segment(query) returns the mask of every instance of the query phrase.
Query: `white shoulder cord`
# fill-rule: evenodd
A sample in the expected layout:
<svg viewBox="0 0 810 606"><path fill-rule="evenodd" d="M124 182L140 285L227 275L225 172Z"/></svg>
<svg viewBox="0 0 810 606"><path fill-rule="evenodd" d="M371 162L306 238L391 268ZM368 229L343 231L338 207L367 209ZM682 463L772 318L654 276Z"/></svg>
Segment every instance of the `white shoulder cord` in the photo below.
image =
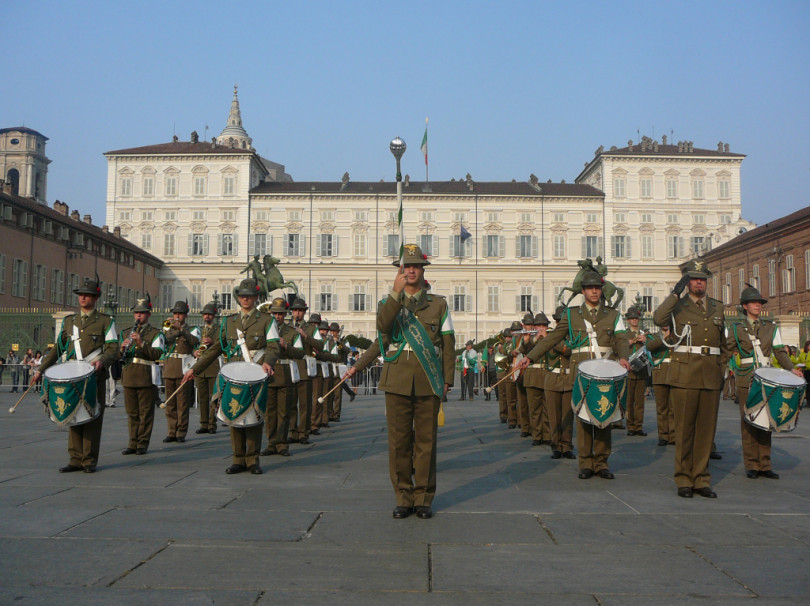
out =
<svg viewBox="0 0 810 606"><path fill-rule="evenodd" d="M681 344L685 338L688 345L691 346L691 325L687 323L684 327L682 333L679 334L676 329L676 324L674 314L671 314L672 324L672 332L675 337L677 337L677 341L673 344L666 343L666 341L663 341L667 348L674 349L681 345Z"/></svg>

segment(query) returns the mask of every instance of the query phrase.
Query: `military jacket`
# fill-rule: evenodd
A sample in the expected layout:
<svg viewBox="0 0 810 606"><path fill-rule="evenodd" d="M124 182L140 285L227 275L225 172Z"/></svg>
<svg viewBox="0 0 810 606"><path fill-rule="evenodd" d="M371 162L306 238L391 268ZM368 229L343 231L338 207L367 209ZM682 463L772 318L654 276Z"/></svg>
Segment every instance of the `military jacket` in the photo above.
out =
<svg viewBox="0 0 810 606"><path fill-rule="evenodd" d="M220 330L219 336L213 343L200 357L192 368L195 375L204 370L215 361L221 355L225 355L227 361L244 361L243 355L238 340L237 330L242 331L249 352L264 350L264 354L256 363L274 365L279 356L279 336L275 321L271 315L263 313L254 308L243 326L240 312L228 316Z"/></svg>
<svg viewBox="0 0 810 606"><path fill-rule="evenodd" d="M760 318L758 327L756 331L750 321L739 322L732 324L727 339L728 355L739 355L734 372L737 388L749 388L754 368L770 365L770 355L775 356L781 368L787 370L792 370L794 366L781 339L779 328L774 322ZM762 353L768 360L764 363L756 359L754 342L758 341Z"/></svg>
<svg viewBox="0 0 810 606"><path fill-rule="evenodd" d="M565 390L573 389L574 377L578 363L591 358L590 341L586 319L590 322L590 309L586 302L579 307L567 309L553 330L529 352L528 357L534 364L559 343L564 342L571 348L570 373L564 379ZM600 357L616 359L627 359L629 350L625 327L620 313L616 309L600 304L597 308L596 321L592 325L596 338L596 346L611 350Z"/></svg>
<svg viewBox="0 0 810 606"><path fill-rule="evenodd" d="M199 336L200 342L197 349L203 344L203 339L206 337L210 337L215 341L219 338L220 324L214 320L210 326L204 323L199 328L200 333ZM216 377L219 372L219 364L211 364L197 376L205 378L211 378Z"/></svg>
<svg viewBox="0 0 810 606"><path fill-rule="evenodd" d="M161 358L164 352L165 345L162 331L152 326L148 322L138 327L137 331L141 336L142 341L140 346L133 343L122 353L123 358L122 385L126 387L148 387L153 385L152 368L156 362ZM135 326L131 326L122 330L120 337L121 343L128 338Z"/></svg>
<svg viewBox="0 0 810 606"><path fill-rule="evenodd" d="M79 328L79 343L84 359L97 350L101 348L101 356L97 359L103 364L103 369L96 373L97 378L108 378L108 368L120 358L120 351L118 347L118 335L113 318L94 309L90 314L87 322L82 326L80 314L76 314L65 317L54 347L43 357L39 369L41 373L54 364L63 353L67 354L65 361L77 360L72 339L74 322Z"/></svg>
<svg viewBox="0 0 810 606"><path fill-rule="evenodd" d="M315 352L322 350L324 346L324 341L319 332L317 325L313 323L304 322L299 326L307 336L303 337L296 331L295 337L292 342L292 346L301 350L302 354L301 358L296 358L299 369L299 373L301 381L310 380L307 370L307 364L303 357L315 357Z"/></svg>
<svg viewBox="0 0 810 606"><path fill-rule="evenodd" d="M546 368L548 353L536 364L541 367L527 367L524 372L523 377L523 386L528 388L543 389L547 373ZM544 338L538 335L534 335L528 343L521 341L519 348L520 353L526 355L539 342Z"/></svg>
<svg viewBox="0 0 810 606"><path fill-rule="evenodd" d="M682 343L671 352L672 361L669 373L670 385L681 388L700 389L720 389L722 385L722 375L721 356L727 352L723 304L719 301L708 297L704 298L705 310L701 311L688 295L681 298L671 292L654 312L653 320L657 326L669 326L674 321L674 335L683 335L685 330L691 331L691 339L684 338ZM719 348L720 354L710 353L709 348ZM694 348L705 348L698 352ZM686 351L690 346L694 351Z"/></svg>
<svg viewBox="0 0 810 606"><path fill-rule="evenodd" d="M570 364L571 350L562 342L554 346L552 350L545 354L546 366L544 389L549 391L560 392L570 391L572 388L572 383L569 384Z"/></svg>
<svg viewBox="0 0 810 606"><path fill-rule="evenodd" d="M626 334L627 341L628 341L629 355L636 353L640 349L645 345L635 342L630 345L630 341L635 339L644 331L634 331L628 328ZM642 372L641 374L637 373L631 369L628 372L628 376L633 379L645 377L647 372Z"/></svg>
<svg viewBox="0 0 810 606"><path fill-rule="evenodd" d="M653 385L667 385L669 382L669 370L672 362L670 350L666 345L661 335L657 334L648 333L646 337L645 344L650 355L651 359L651 374Z"/></svg>
<svg viewBox="0 0 810 606"><path fill-rule="evenodd" d="M293 385L290 364L291 359L297 366L297 361L303 359L304 353L303 349L293 347L292 344L298 334L291 324L285 322L280 325L277 324L279 335L285 344L285 348L279 348L279 357L276 362L274 368L274 375L270 377L269 386L274 387L283 387Z"/></svg>
<svg viewBox="0 0 810 606"><path fill-rule="evenodd" d="M359 357L357 359L353 367L355 368L358 373L364 370L375 362L380 355L379 341L375 339L375 340L363 354Z"/></svg>
<svg viewBox="0 0 810 606"><path fill-rule="evenodd" d="M173 328L165 332L166 352L166 358L164 366L164 378L178 379L183 377L182 359L176 356L192 355L194 351L200 342L200 331L197 327L191 328L184 324L179 331Z"/></svg>
<svg viewBox="0 0 810 606"><path fill-rule="evenodd" d="M319 351L315 351L315 358L320 362L335 363L339 361L338 356L333 351L334 343L330 336L323 340L323 348ZM322 365L318 363L318 376L325 377ZM332 377L331 366L328 372L330 373L325 376Z"/></svg>
<svg viewBox="0 0 810 606"><path fill-rule="evenodd" d="M452 385L454 381L455 365L455 335L447 303L444 297L421 290L414 304L412 312L424 328L438 354L439 363L442 367L444 384ZM416 355L406 347L396 358L384 363L378 388L386 392L404 395L429 396L434 394L427 376ZM376 326L384 341L390 348L385 358L391 358L399 346L395 341L394 334L396 319L403 307L404 292L397 296L392 293L378 307Z"/></svg>

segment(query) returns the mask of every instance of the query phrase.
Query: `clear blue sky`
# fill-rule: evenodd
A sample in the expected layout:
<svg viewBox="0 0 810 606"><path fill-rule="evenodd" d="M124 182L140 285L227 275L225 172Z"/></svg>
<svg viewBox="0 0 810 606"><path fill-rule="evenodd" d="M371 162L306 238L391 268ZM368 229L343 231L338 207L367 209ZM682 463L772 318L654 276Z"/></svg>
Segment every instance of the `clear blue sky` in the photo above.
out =
<svg viewBox="0 0 810 606"><path fill-rule="evenodd" d="M295 180L338 180L348 170L353 180L393 180L395 166L387 145L398 134L409 144L402 170L422 180L425 168L419 151L426 116L430 118L430 175L433 180L459 179L469 172L475 180L526 180L532 172L542 180L573 180L598 146L622 146L641 135L693 141L696 147L716 148L717 141L729 142L732 151L748 154L743 166L743 217L762 224L810 204L810 68L810 1L636 2L440 2L210 2L194 2L6 2L3 8L4 67L0 100L0 127L27 125L49 137L49 203L58 198L101 222L104 216L106 173L105 151L170 141L174 130L185 141L193 129L213 137L224 127L235 81L238 85L244 125L261 155L284 164Z"/></svg>

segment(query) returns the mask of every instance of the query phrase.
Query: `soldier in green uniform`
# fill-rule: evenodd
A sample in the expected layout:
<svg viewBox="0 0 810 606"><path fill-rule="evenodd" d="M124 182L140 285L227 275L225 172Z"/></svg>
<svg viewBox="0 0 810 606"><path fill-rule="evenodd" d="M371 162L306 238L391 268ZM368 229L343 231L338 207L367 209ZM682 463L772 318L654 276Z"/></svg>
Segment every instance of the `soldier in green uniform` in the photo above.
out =
<svg viewBox="0 0 810 606"><path fill-rule="evenodd" d="M336 356L338 360L334 366L336 380L340 380L339 371L341 365L346 366L348 361L349 347L340 337L341 327L335 322L330 323L330 335L333 343L332 354ZM342 393L345 389L349 395L351 401L353 401L355 396L353 391L348 386L348 382L344 382L339 390L338 388L332 395L331 405L329 419L330 422L340 422L340 418L342 411Z"/></svg>
<svg viewBox="0 0 810 606"><path fill-rule="evenodd" d="M219 336L183 377L184 382L189 381L198 373L217 361L220 355L225 354L227 361L246 361L243 348L247 350L250 361L260 364L268 376L272 377L274 373L273 367L279 356L279 337L273 317L256 309L259 287L254 279L246 279L241 282L236 290L237 297L240 308L238 312L227 317L220 330ZM249 471L254 474L263 473L259 463L259 458L262 436L262 423L247 427L231 426L230 431L233 456L233 464L226 469L226 473L233 474Z"/></svg>
<svg viewBox="0 0 810 606"><path fill-rule="evenodd" d="M313 399L312 404L311 433L319 435L319 427L329 427L328 400L318 401L332 387L332 365L338 358L331 353L331 346L329 334L329 323L324 319L320 319L318 325L318 336L323 348L315 351L315 358L317 362L318 375L313 381ZM314 323L312 316L317 314L311 314L309 322Z"/></svg>
<svg viewBox="0 0 810 606"><path fill-rule="evenodd" d="M733 324L730 329L727 340L729 356L733 353L737 358L734 373L736 381L736 394L741 414L741 430L743 459L747 477L751 480L761 476L771 479L778 479L779 475L773 471L771 461L771 432L747 422L744 417L745 407L748 397L753 373L756 368L771 366L771 355L775 357L781 368L792 372L803 379L802 371L795 369L781 337L779 328L774 322L761 318L762 308L768 302L756 288L749 286L742 291L740 301L745 317L744 321Z"/></svg>
<svg viewBox="0 0 810 606"><path fill-rule="evenodd" d="M215 386L216 378L219 372L219 364L211 364L195 378L200 418L200 426L195 433L200 434L210 433L215 434L217 429L216 414L216 408L212 404L212 398ZM218 313L217 305L213 302L209 302L203 308L201 312L203 323L200 329L200 346L195 349L193 354L195 358L199 358L205 350L211 346L218 336L220 325L215 321Z"/></svg>
<svg viewBox="0 0 810 606"><path fill-rule="evenodd" d="M524 367L536 362L559 343L567 339L572 346L571 369L574 377L578 363L593 357L615 356L623 367L629 370L626 330L620 312L605 304L602 295L603 278L597 272L586 272L581 281L584 301L580 307L567 309L555 329L534 348L520 364ZM614 475L610 472L607 461L611 450L611 433L609 428L600 428L586 423L578 418L577 432L580 479L589 479L595 474L604 479L613 479Z"/></svg>
<svg viewBox="0 0 810 606"><path fill-rule="evenodd" d="M509 366L509 347L511 343L511 328L506 328L499 334L499 341L495 349L497 359L495 363L497 373L495 384L497 384L506 377ZM508 419L508 407L504 382L495 387L497 397L499 405L499 417L501 423L507 423Z"/></svg>
<svg viewBox="0 0 810 606"><path fill-rule="evenodd" d="M646 346L651 355L651 369L653 388L656 404L656 409L658 440L658 446L675 445L675 433L674 412L671 404L669 380L669 371L672 361L670 350L666 344L671 342L670 330L668 326L660 328L660 334L654 334L648 333L646 337Z"/></svg>
<svg viewBox="0 0 810 606"><path fill-rule="evenodd" d="M517 401L517 417L521 437L529 437L531 434L531 421L529 411L529 404L527 390L525 384L525 371L523 371L514 382ZM523 318L521 332L526 334L519 335L515 340L515 354L524 354L523 345L526 340L531 338L531 332L535 330L533 322L535 316L531 313L526 313Z"/></svg>
<svg viewBox="0 0 810 606"><path fill-rule="evenodd" d="M638 372L631 369L628 373L627 388L627 403L626 410L627 436L645 436L648 434L643 431L644 403L646 387L646 370ZM641 313L636 307L631 306L625 316L628 324L627 337L631 354L635 353L645 345L646 336L639 328Z"/></svg>
<svg viewBox="0 0 810 606"><path fill-rule="evenodd" d="M275 298L271 303L269 311L274 317L279 335L280 356L276 361L273 374L268 385L267 411L265 418L265 428L268 446L260 452L262 456L276 455L289 456L288 435L292 411L296 405L297 397L297 384L300 380L297 360L303 359L303 350L292 346L298 334L292 326L285 321L289 306L285 298Z"/></svg>
<svg viewBox="0 0 810 606"><path fill-rule="evenodd" d="M143 455L147 453L152 433L154 418L154 380L156 376L154 371L156 363L163 356L165 345L162 331L148 324L151 313L151 300L147 292L146 298L138 299L132 310L135 322L134 326L125 328L120 335L124 339L120 345L123 365L122 382L124 390L125 408L128 418L129 439L127 447L122 451L123 455Z"/></svg>
<svg viewBox="0 0 810 606"><path fill-rule="evenodd" d="M173 315L169 329L165 333L166 350L164 368L164 381L167 397L165 408L168 432L162 442L184 442L189 426L189 411L194 399L193 385L189 384L182 387L184 374L193 360L193 353L200 341L200 332L198 328L191 328L185 323L190 309L185 301L177 301L170 311Z"/></svg>
<svg viewBox="0 0 810 606"><path fill-rule="evenodd" d="M290 424L290 442L309 444L309 435L312 429L311 421L313 390L313 380L317 375L317 363L314 356L315 352L323 348L323 343L316 325L304 321L304 316L308 308L306 302L300 298L296 298L290 308L293 320L293 328L298 333L291 346L302 351L303 357L296 360L299 370L300 380L297 386L297 407L292 412Z"/></svg>
<svg viewBox="0 0 810 606"><path fill-rule="evenodd" d="M508 378L501 386L505 392L508 428L513 429L517 427L519 422L517 385L513 378ZM523 330L522 324L515 320L510 326L510 338L505 344L504 348L507 353L507 360L508 368L506 374L512 372L511 367L518 352L518 347L520 336L514 334Z"/></svg>
<svg viewBox="0 0 810 606"><path fill-rule="evenodd" d="M707 281L711 274L704 261L692 260L686 264L681 279L656 310L652 319L659 327L670 326L677 344L673 349L670 370L670 394L675 420L675 479L679 497L690 498L695 494L711 499L717 496L710 486L711 477L708 466L716 424L722 380L721 354L727 351L723 303L707 296ZM688 294L681 298L681 293L688 287Z"/></svg>
<svg viewBox="0 0 810 606"><path fill-rule="evenodd" d="M475 377L475 366L478 360L478 353L473 349L474 343L472 340L468 340L465 345L465 349L461 354L461 371L462 375L461 386L461 395L459 400L464 400L467 396L471 401L474 397Z"/></svg>
<svg viewBox="0 0 810 606"><path fill-rule="evenodd" d="M529 429L531 433L533 446L538 446L551 441L549 422L545 402L544 388L547 372L547 355L536 364L530 364L523 373L523 384L526 394L528 405ZM540 341L546 337L549 324L549 320L543 312L538 312L527 325L538 332L534 335L528 334L523 335L520 351L525 355ZM524 321L524 327L528 323Z"/></svg>
<svg viewBox="0 0 810 606"><path fill-rule="evenodd" d="M95 280L86 278L81 286L72 292L78 295L79 313L65 317L55 346L43 357L39 370L32 376L31 385L39 381L45 370L56 363L60 354L65 353L66 361L77 358L75 348L80 347L85 362L90 363L95 368L97 385L96 401L100 411L98 417L91 421L83 424L70 426L68 440L69 463L58 470L62 473L81 471L92 473L96 471L99 454L101 434L103 423L106 381L109 367L120 358L117 332L113 318L94 309L100 294L98 275ZM72 342L75 326L78 333L78 341Z"/></svg>
<svg viewBox="0 0 810 606"><path fill-rule="evenodd" d="M573 411L571 406L573 382L570 366L571 349L564 339L551 350L545 354L545 363L546 373L544 385L545 405L548 411L550 431L550 440L552 451L551 459L575 459L572 443L573 431ZM552 317L558 325L567 308L560 305L555 311Z"/></svg>
<svg viewBox="0 0 810 606"><path fill-rule="evenodd" d="M403 258L391 291L379 306L377 315L378 347L382 341L384 353L384 363L379 387L385 392L387 426L389 446L389 473L397 500L392 516L400 520L415 512L422 520L432 517L431 505L436 491L436 470L437 420L441 398L452 384L455 370L455 336L448 306L445 298L424 290L424 271L429 262L417 244L408 244L403 247ZM359 360L348 372L349 376L363 369Z"/></svg>

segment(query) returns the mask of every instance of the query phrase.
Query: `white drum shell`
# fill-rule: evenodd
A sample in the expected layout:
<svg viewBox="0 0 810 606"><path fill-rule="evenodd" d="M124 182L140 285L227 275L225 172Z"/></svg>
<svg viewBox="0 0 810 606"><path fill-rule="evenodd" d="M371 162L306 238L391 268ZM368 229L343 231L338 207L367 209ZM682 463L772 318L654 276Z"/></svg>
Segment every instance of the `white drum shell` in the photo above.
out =
<svg viewBox="0 0 810 606"><path fill-rule="evenodd" d="M95 368L90 363L83 361L68 361L50 367L43 372L43 376L48 379L49 382L57 384L62 383L70 383L79 380L88 378L95 372ZM61 425L68 426L85 424L93 420L99 416L103 403L97 403L95 408L96 414L92 415L88 412L86 406L80 403L71 419ZM50 407L48 405L48 414L51 421L58 425L61 423L54 416Z"/></svg>
<svg viewBox="0 0 810 606"><path fill-rule="evenodd" d="M618 362L607 359L593 359L580 362L577 366L577 372L587 377L597 379L617 381L627 377L627 372ZM582 405L577 413L578 417L588 424L594 424L588 413L587 406ZM617 406L614 413L606 423L620 422L624 418L621 406Z"/></svg>
<svg viewBox="0 0 810 606"><path fill-rule="evenodd" d="M241 361L235 361L223 365L219 373L230 383L238 385L251 385L260 383L266 380L267 376L262 367L258 364ZM263 422L263 418L253 405L240 417L236 421L232 421L224 417L220 407L217 411L217 417L223 424L234 427L248 427L258 425Z"/></svg>

